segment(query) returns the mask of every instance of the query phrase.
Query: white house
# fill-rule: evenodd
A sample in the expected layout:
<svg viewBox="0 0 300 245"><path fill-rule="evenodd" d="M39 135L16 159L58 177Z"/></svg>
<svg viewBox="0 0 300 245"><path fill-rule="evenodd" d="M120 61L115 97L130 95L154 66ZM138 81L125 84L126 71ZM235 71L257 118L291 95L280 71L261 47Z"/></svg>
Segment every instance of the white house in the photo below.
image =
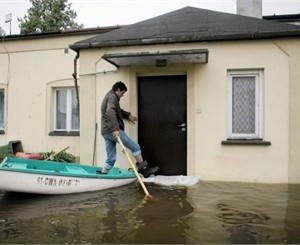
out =
<svg viewBox="0 0 300 245"><path fill-rule="evenodd" d="M160 166L162 174L183 174L194 175L204 180L239 181L279 183L289 183L300 182L300 156L298 149L300 145L300 136L298 128L300 124L299 103L299 82L300 26L275 22L252 17L224 13L190 7L182 9L78 42L69 46L80 55L79 77L80 81L80 138L81 160L90 162L93 155L94 124L100 125L100 106L102 98L116 81L121 80L127 84L129 90L121 102L123 108L138 115L138 125L127 125L127 132L140 143L145 156L151 164ZM103 141L98 133L97 146L97 164L103 164L105 157Z"/></svg>
<svg viewBox="0 0 300 245"><path fill-rule="evenodd" d="M127 85L128 91L120 102L123 108L138 116L137 125L126 124L126 132L141 144L144 156L151 164L160 166L162 174L171 175L175 174L194 175L203 180L238 181L276 183L300 183L300 134L298 128L300 124L299 98L300 84L300 26L282 23L250 17L189 7L182 9L128 26L104 28L92 30L3 37L0 47L0 146L12 140L21 140L25 151L36 152L58 150L70 145L70 152L80 157L80 163L102 166L106 156L104 142L100 133L100 107L103 97L115 82L121 80ZM127 160L120 152L117 166L129 167ZM76 89L79 95L80 111L78 106Z"/></svg>

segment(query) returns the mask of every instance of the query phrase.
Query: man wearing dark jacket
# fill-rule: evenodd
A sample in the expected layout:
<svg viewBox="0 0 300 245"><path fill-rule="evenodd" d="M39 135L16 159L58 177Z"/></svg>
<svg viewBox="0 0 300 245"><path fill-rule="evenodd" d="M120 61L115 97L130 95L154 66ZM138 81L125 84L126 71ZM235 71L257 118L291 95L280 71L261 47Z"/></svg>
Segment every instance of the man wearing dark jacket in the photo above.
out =
<svg viewBox="0 0 300 245"><path fill-rule="evenodd" d="M114 165L116 160L116 147L117 139L119 136L123 143L126 148L130 149L137 162L137 167L138 171L144 175L144 177L148 177L152 174L156 174L160 168L156 167L149 167L147 161L144 161L141 150L140 145L134 141L124 132L125 126L122 118L126 119L135 124L137 118L130 113L121 109L119 104L120 98L124 95L127 90L126 85L120 81L115 83L110 91L106 95L103 100L101 107L101 133L105 141L106 152L107 154L107 159L101 172L103 174L107 174Z"/></svg>

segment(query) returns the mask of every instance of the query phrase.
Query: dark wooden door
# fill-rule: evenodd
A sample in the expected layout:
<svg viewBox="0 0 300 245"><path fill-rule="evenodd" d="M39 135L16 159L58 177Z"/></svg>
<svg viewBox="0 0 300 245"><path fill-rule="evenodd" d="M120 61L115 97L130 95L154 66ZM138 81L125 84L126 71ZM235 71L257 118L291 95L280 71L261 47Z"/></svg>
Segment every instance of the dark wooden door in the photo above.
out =
<svg viewBox="0 0 300 245"><path fill-rule="evenodd" d="M187 171L186 161L187 155L186 100L186 75L178 76L165 76L143 77L138 77L138 141L142 148L144 158L148 160L150 166L158 165L160 168L160 174L167 175L186 175Z"/></svg>

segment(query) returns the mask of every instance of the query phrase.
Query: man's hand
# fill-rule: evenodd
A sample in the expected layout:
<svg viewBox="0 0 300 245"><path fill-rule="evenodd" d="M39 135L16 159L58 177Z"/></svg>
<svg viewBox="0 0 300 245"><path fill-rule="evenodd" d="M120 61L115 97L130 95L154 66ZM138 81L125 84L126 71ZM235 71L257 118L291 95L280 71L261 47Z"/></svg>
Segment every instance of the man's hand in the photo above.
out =
<svg viewBox="0 0 300 245"><path fill-rule="evenodd" d="M121 135L120 134L119 131L114 131L113 134L114 137L117 138Z"/></svg>
<svg viewBox="0 0 300 245"><path fill-rule="evenodd" d="M131 114L130 115L128 118L129 122L133 123L134 125L136 120L137 122L137 117Z"/></svg>

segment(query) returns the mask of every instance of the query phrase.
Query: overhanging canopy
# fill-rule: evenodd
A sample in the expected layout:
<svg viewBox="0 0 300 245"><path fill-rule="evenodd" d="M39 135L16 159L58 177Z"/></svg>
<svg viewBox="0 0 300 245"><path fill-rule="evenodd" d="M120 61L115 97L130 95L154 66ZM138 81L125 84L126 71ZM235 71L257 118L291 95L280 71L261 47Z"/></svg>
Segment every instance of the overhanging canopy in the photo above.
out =
<svg viewBox="0 0 300 245"><path fill-rule="evenodd" d="M191 49L189 50L180 50L164 52L146 52L124 53L106 54L101 57L109 62L118 67L123 66L149 65L156 66L164 66L172 64L176 64L199 63L208 63L208 49Z"/></svg>

